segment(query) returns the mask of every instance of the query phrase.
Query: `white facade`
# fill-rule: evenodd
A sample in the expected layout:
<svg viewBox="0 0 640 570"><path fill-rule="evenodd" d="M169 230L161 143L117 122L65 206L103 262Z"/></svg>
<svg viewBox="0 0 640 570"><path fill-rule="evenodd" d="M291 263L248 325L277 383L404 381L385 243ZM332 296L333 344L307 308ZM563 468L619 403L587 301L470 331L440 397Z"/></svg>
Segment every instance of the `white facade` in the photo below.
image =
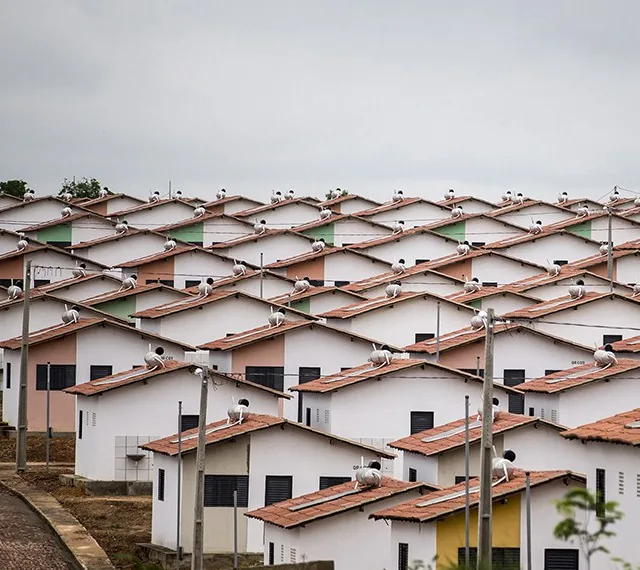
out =
<svg viewBox="0 0 640 570"><path fill-rule="evenodd" d="M415 227L448 218L450 215L450 210L432 203L424 202L415 202L411 203L402 203L400 207L393 209L365 215L361 213L356 214L360 216L390 227L397 221L405 221L405 228Z"/></svg>
<svg viewBox="0 0 640 570"><path fill-rule="evenodd" d="M261 255L263 265L267 265L276 261L290 258L311 251L311 243L307 238L286 233L268 235L263 238L257 237L255 240L245 241L236 245L231 240L229 247L221 248L214 250L232 259L242 260L253 265L260 266L261 262Z"/></svg>
<svg viewBox="0 0 640 570"><path fill-rule="evenodd" d="M101 275L99 277L87 280L72 279L68 280L64 283L61 281L54 282L53 289L45 286L44 290L48 293L66 300L78 302L91 297L117 291L121 286L121 282L107 275Z"/></svg>
<svg viewBox="0 0 640 570"><path fill-rule="evenodd" d="M572 285L579 279L583 280L587 291L595 293L605 293L610 291L610 283L609 281L594 274L586 273L587 274L568 277L554 282L532 287L523 292L524 293L543 300L551 300L568 295L568 288ZM628 294L630 291L614 283L614 291L624 295Z"/></svg>
<svg viewBox="0 0 640 570"><path fill-rule="evenodd" d="M86 217L76 219L66 222L59 214L55 217L60 219L60 224L67 224L71 226L71 244L98 239L114 233L114 224L98 215L90 215ZM37 228L25 233L30 238L37 239L39 230ZM50 226L44 229L52 229L58 226Z"/></svg>
<svg viewBox="0 0 640 570"><path fill-rule="evenodd" d="M319 208L307 203L297 201L291 203L280 205L271 209L267 209L253 213L239 213L237 216L253 223L256 218L260 220L264 219L269 227L280 229L287 229L313 221L319 218Z"/></svg>
<svg viewBox="0 0 640 570"><path fill-rule="evenodd" d="M72 278L72 271L76 266L76 258L64 254L56 251L48 250L39 250L31 252L24 256L24 260L30 259L32 262L32 287L35 286L36 281L40 284L68 279ZM85 261L87 272L98 273L102 271L103 267L91 261Z"/></svg>
<svg viewBox="0 0 640 570"><path fill-rule="evenodd" d="M138 481L148 481L153 472L152 454L137 447L141 444L176 433L178 428L178 402L182 401L182 415L198 416L201 387L200 379L186 369L181 369L153 377L146 382L140 382L108 391L91 397L77 395L76 408L77 422L81 411L85 424L82 430L82 439L78 438L81 431L76 427L76 475L95 480ZM278 400L276 396L258 388L222 380L216 376L216 387L209 386L207 417L209 421L225 416L228 408L232 402L244 398L249 400L251 410L257 413L277 415ZM126 456L139 454L146 456L138 462Z"/></svg>
<svg viewBox="0 0 640 570"><path fill-rule="evenodd" d="M542 267L531 264L525 260L505 258L499 255L488 254L470 258L471 270L471 274L466 276L469 278L474 277L478 278L481 283L493 283L504 284L540 274L543 271Z"/></svg>
<svg viewBox="0 0 640 570"><path fill-rule="evenodd" d="M539 203L523 207L511 212L499 213L493 217L523 228L528 231L533 219L543 221L543 225L549 225L561 221L574 218L575 214L553 206L549 204Z"/></svg>
<svg viewBox="0 0 640 570"><path fill-rule="evenodd" d="M426 271L408 276L398 275L396 280L400 281L404 292L426 292L443 297L460 292L462 283L455 278L447 275L432 271ZM358 292L370 298L377 298L385 295L385 291L391 278L381 281L381 284Z"/></svg>
<svg viewBox="0 0 640 570"><path fill-rule="evenodd" d="M165 239L161 236L150 233L137 233L130 235L126 234L119 238L94 245L90 247L77 250L78 254L103 264L113 267L130 260L148 256L162 250Z"/></svg>
<svg viewBox="0 0 640 570"><path fill-rule="evenodd" d="M615 261L615 277L617 281L627 284L635 284L640 282L640 269L639 254L637 253L620 258Z"/></svg>
<svg viewBox="0 0 640 570"><path fill-rule="evenodd" d="M141 209L121 212L119 216L121 220L126 220L130 226L142 229L147 229L154 230L158 227L175 223L190 217L192 217L194 208L188 204L176 201L164 201L157 204Z"/></svg>
<svg viewBox="0 0 640 570"><path fill-rule="evenodd" d="M453 254L458 242L432 233L425 232L408 235L399 234L395 240L357 250L392 263L404 258L406 267L412 266L422 261L433 260Z"/></svg>
<svg viewBox="0 0 640 570"><path fill-rule="evenodd" d="M540 239L531 240L505 247L501 247L500 252L541 265L546 265L547 261L554 262L558 260L572 262L598 253L599 243L568 233L562 234L542 234ZM491 243L486 246L491 248Z"/></svg>
<svg viewBox="0 0 640 570"><path fill-rule="evenodd" d="M357 281L383 273L390 271L390 264L377 260L355 254L347 250L343 250L334 254L328 255L324 257L324 279L326 285L330 285Z"/></svg>
<svg viewBox="0 0 640 570"><path fill-rule="evenodd" d="M28 227L55 219L60 217L61 210L66 206L62 201L42 199L32 202L20 207L13 207L2 210L0 217L0 229L10 230L15 232ZM82 211L73 206L69 206L74 214Z"/></svg>

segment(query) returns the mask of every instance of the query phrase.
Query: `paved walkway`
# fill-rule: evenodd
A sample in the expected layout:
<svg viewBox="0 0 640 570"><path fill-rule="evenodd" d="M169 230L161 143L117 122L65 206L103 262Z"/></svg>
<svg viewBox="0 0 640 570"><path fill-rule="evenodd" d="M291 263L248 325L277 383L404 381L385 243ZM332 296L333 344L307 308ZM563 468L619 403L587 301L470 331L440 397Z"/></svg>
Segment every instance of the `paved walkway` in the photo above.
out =
<svg viewBox="0 0 640 570"><path fill-rule="evenodd" d="M0 487L0 569L5 570L76 570L77 566L68 553L60 544L46 523L35 513L22 500Z"/></svg>

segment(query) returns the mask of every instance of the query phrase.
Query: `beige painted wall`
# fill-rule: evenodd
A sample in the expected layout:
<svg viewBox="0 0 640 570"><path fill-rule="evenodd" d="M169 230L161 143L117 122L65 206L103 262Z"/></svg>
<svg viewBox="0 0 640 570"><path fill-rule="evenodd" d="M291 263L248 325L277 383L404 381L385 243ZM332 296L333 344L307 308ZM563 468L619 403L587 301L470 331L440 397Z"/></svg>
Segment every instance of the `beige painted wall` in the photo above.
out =
<svg viewBox="0 0 640 570"><path fill-rule="evenodd" d="M324 280L324 257L319 257L312 260L289 266L286 272L287 277L294 279L299 276L299 278L308 277L314 280Z"/></svg>
<svg viewBox="0 0 640 570"><path fill-rule="evenodd" d="M285 335L279 335L279 336L241 348L234 350L231 356L232 359L231 368L232 373L244 373L247 366L284 366L284 349Z"/></svg>

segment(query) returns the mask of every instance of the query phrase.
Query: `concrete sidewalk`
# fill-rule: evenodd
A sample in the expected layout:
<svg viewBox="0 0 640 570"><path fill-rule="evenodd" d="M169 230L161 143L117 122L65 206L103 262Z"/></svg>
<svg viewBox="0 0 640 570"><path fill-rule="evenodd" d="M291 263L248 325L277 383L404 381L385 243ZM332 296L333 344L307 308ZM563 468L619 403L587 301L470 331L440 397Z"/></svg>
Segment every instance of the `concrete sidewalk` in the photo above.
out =
<svg viewBox="0 0 640 570"><path fill-rule="evenodd" d="M115 568L104 551L83 526L50 494L35 487L10 470L0 470L0 484L26 502L53 530L70 551L82 570L111 570Z"/></svg>

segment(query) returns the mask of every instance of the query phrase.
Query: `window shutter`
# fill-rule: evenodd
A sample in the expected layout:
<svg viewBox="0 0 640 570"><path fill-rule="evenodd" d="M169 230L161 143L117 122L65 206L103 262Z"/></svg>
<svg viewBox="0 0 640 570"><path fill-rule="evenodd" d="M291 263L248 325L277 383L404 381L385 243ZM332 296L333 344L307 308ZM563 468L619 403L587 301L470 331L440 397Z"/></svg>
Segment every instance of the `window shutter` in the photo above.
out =
<svg viewBox="0 0 640 570"><path fill-rule="evenodd" d="M433 333L415 333L415 343L423 342L431 339L435 338L435 334Z"/></svg>
<svg viewBox="0 0 640 570"><path fill-rule="evenodd" d="M271 476L267 475L265 478L265 506L275 503L290 499L292 496L292 490L293 476Z"/></svg>
<svg viewBox="0 0 640 570"><path fill-rule="evenodd" d="M275 546L273 542L269 542L268 545L268 565L274 565L275 561Z"/></svg>
<svg viewBox="0 0 640 570"><path fill-rule="evenodd" d="M596 510L598 517L604 516L603 507L606 500L606 473L605 469L597 468L596 471Z"/></svg>
<svg viewBox="0 0 640 570"><path fill-rule="evenodd" d="M94 380L102 378L109 376L113 374L113 367L110 365L90 365L90 380Z"/></svg>
<svg viewBox="0 0 640 570"><path fill-rule="evenodd" d="M434 412L430 411L412 411L410 414L410 433L414 434L434 427Z"/></svg>
<svg viewBox="0 0 640 570"><path fill-rule="evenodd" d="M182 432L199 427L199 414L193 414L191 415L181 415L181 430Z"/></svg>
<svg viewBox="0 0 640 570"><path fill-rule="evenodd" d="M275 390L284 391L284 367L265 367L247 366L245 370L245 376L247 380Z"/></svg>
<svg viewBox="0 0 640 570"><path fill-rule="evenodd" d="M5 365L6 375L5 388L7 389L11 389L11 363L6 361Z"/></svg>
<svg viewBox="0 0 640 570"><path fill-rule="evenodd" d="M233 493L237 488L238 494L238 507L245 508L248 506L248 475L205 475L204 504L205 507L233 507Z"/></svg>
<svg viewBox="0 0 640 570"><path fill-rule="evenodd" d="M408 473L408 478L409 482L416 482L417 480L417 470L414 468L409 468Z"/></svg>
<svg viewBox="0 0 640 570"><path fill-rule="evenodd" d="M544 570L579 570L579 551L576 549L545 549L544 554Z"/></svg>
<svg viewBox="0 0 640 570"><path fill-rule="evenodd" d="M317 367L300 367L299 369L298 380L299 384L306 383L316 379L320 378L321 374L321 368ZM303 399L303 393L297 391L296 396L298 403L298 422L302 423L303 419L303 406L304 408Z"/></svg>
<svg viewBox="0 0 640 570"><path fill-rule="evenodd" d="M157 495L158 501L164 501L165 495L165 469L158 469L158 484Z"/></svg>
<svg viewBox="0 0 640 570"><path fill-rule="evenodd" d="M514 387L524 382L526 372L525 370L505 369L503 373L503 379L505 386ZM519 394L509 394L508 398L509 404L509 413L524 414L524 396Z"/></svg>
<svg viewBox="0 0 640 570"><path fill-rule="evenodd" d="M47 390L47 364L37 364L36 369L36 390Z"/></svg>
<svg viewBox="0 0 640 570"><path fill-rule="evenodd" d="M408 570L408 562L409 556L408 547L408 543L398 543L398 570Z"/></svg>
<svg viewBox="0 0 640 570"><path fill-rule="evenodd" d="M352 481L351 477L340 477L324 476L320 476L319 481L319 491L330 487Z"/></svg>
<svg viewBox="0 0 640 570"><path fill-rule="evenodd" d="M78 414L78 439L82 439L83 435L83 411L79 409Z"/></svg>

